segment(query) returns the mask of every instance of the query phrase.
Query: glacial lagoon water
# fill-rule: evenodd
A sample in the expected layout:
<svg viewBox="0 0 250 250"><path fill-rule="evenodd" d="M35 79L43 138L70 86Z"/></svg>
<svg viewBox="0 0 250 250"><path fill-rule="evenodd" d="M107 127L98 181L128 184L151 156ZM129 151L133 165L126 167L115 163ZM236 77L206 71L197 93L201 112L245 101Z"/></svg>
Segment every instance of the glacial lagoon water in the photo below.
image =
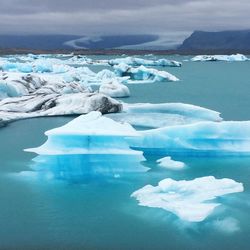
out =
<svg viewBox="0 0 250 250"><path fill-rule="evenodd" d="M21 176L20 171L27 171L35 154L24 152L23 149L39 146L46 140L45 131L62 125L75 117L54 117L52 118L39 118L15 122L0 130L0 198L1 202L0 211L0 249L131 249L249 249L250 221L250 157L218 157L214 158L198 157L175 157L174 159L185 163L187 167L178 171L157 168L155 161L161 156L148 157L144 165L151 168L150 172L138 174L124 178L90 180L83 183L67 183L62 181L48 180L39 180ZM221 112L223 120L250 120L249 98L250 88L249 75L250 62L236 62L232 63L222 62L183 62L183 68L164 68L180 78L181 82L138 85L129 85L131 97L122 100L130 103L139 102L161 103L166 102L180 102L198 105ZM165 178L172 178L176 180L187 180L210 175L220 178L230 178L244 184L244 192L228 195L218 199L223 205L217 208L205 221L198 223L190 223L182 221L169 212L159 209L138 206L137 201L129 196L136 190L148 184L156 185L159 181ZM190 58L177 56L173 58L180 61ZM92 66L93 71L98 71L104 67Z"/></svg>

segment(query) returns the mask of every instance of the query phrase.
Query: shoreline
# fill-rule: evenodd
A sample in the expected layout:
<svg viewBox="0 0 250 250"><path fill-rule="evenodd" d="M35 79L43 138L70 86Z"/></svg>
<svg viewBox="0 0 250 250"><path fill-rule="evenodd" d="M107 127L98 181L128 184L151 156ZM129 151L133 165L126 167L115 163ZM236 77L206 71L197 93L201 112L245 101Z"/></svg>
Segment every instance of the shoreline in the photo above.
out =
<svg viewBox="0 0 250 250"><path fill-rule="evenodd" d="M119 56L124 54L127 55L146 55L150 54L157 55L191 55L189 56L196 55L214 55L219 54L224 55L242 53L240 54L250 55L250 50L226 50L228 49L222 50L177 50L146 50L140 49L142 50L122 49L87 49L73 50L69 49L47 50L31 49L17 48L0 48L0 56L18 54L69 54L73 53L75 55L115 55Z"/></svg>

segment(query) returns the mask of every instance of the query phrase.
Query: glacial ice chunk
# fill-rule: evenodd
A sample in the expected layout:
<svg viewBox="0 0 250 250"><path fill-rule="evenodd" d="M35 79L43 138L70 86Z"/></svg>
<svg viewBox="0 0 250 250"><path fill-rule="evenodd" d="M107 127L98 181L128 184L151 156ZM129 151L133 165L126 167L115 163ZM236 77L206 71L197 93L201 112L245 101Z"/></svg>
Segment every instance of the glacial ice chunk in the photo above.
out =
<svg viewBox="0 0 250 250"><path fill-rule="evenodd" d="M179 81L179 79L173 75L165 71L160 71L156 69L151 68L147 68L143 66L142 66L135 68L123 63L114 66L115 72L117 76L122 77L130 77L130 79L126 81L128 82L126 83L146 83L163 82L168 81L166 82L173 81Z"/></svg>
<svg viewBox="0 0 250 250"><path fill-rule="evenodd" d="M247 57L241 54L236 54L234 55L199 55L192 58L191 61L227 61L231 62L236 61L247 61L248 59Z"/></svg>
<svg viewBox="0 0 250 250"><path fill-rule="evenodd" d="M165 103L159 104L143 103L131 104L123 103L123 112L118 113L114 114L109 114L108 116L116 121L123 122L127 122L134 126L139 127L146 129L153 128L157 128L169 126L183 125L187 124L196 123L202 121L221 121L220 113L215 111L200 107L188 104L178 103Z"/></svg>
<svg viewBox="0 0 250 250"><path fill-rule="evenodd" d="M113 66L116 65L118 65L122 63L132 66L158 66L167 67L165 66L174 67L181 67L182 65L182 63L176 61L164 59L154 60L146 60L141 58L131 57L128 57L124 58L118 58L109 60L108 63Z"/></svg>
<svg viewBox="0 0 250 250"><path fill-rule="evenodd" d="M168 169L177 170L182 169L186 166L185 165L183 162L177 161L172 160L171 157L163 157L165 158L158 159L157 162L160 167Z"/></svg>
<svg viewBox="0 0 250 250"><path fill-rule="evenodd" d="M156 208L160 208L175 214L177 216L182 220L193 222L200 222L206 219L221 203L213 201L218 197L233 193L243 192L244 188L242 183L239 183L231 179L217 179L212 176L208 176L188 181L184 180L178 181L169 178L163 180L158 183L158 186L147 185L135 192L130 196L135 198L139 201L139 205Z"/></svg>
<svg viewBox="0 0 250 250"><path fill-rule="evenodd" d="M157 152L159 154L183 154L217 155L250 154L250 121L224 121L222 122L201 122L185 125L181 125L166 127L144 131L140 131L141 135L142 135L141 140L132 141L131 146L135 148L139 148L149 154L153 154Z"/></svg>
<svg viewBox="0 0 250 250"><path fill-rule="evenodd" d="M100 112L90 112L89 114L80 116L67 124L63 126L46 132L48 139L43 145L37 148L25 150L39 154L34 160L33 169L46 176L50 173L56 178L71 181L81 181L82 179L100 176L122 176L123 174L144 172L148 170L139 163L145 160L141 151L132 150L129 146L126 137L138 137L138 132L128 124L117 123L111 119L102 116Z"/></svg>
<svg viewBox="0 0 250 250"><path fill-rule="evenodd" d="M11 98L7 98L0 101L0 116L3 120L8 122L14 120L34 117L47 116L63 115L84 114L88 113L92 111L99 111L103 113L117 112L121 111L122 107L121 103L113 99L102 94L96 93L78 93L63 95L54 93L52 94L40 94Z"/></svg>
<svg viewBox="0 0 250 250"><path fill-rule="evenodd" d="M130 96L130 92L127 86L124 85L119 82L115 79L111 79L109 80L105 80L101 85L99 89L99 92L108 96L116 98L123 97L129 97Z"/></svg>

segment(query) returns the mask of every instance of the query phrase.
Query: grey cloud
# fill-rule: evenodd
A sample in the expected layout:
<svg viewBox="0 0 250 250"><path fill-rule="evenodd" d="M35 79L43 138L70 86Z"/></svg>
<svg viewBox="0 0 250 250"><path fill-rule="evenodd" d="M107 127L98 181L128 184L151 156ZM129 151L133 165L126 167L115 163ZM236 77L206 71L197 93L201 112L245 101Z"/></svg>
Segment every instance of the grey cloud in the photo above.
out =
<svg viewBox="0 0 250 250"><path fill-rule="evenodd" d="M138 9L142 8L162 5L166 4L177 5L182 4L187 2L196 1L194 0L133 0L123 0L125 1L117 0L56 0L41 0L43 1L35 0L2 0L1 3L0 13L25 14L37 13L48 12L80 12L90 10L94 10L99 11L113 9L113 10L130 9Z"/></svg>
<svg viewBox="0 0 250 250"><path fill-rule="evenodd" d="M39 34L43 33L66 34L91 35L116 34L139 34L143 33L154 34L170 34L174 37L182 36L189 33L194 30L212 30L235 29L249 29L250 19L250 4L249 0L241 0L237 1L231 0L226 1L222 0L173 0L169 1L165 0L128 0L124 1L112 0L90 0L92 1L78 0L71 1L63 0L45 0L41 1L31 0L7 0L1 1L0 16L0 33Z"/></svg>

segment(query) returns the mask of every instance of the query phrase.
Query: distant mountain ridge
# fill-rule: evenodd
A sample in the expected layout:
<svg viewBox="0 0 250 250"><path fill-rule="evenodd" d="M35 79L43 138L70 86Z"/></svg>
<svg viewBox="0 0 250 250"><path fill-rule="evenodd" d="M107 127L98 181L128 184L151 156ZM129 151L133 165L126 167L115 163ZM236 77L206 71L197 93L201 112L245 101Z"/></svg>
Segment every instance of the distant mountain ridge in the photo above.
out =
<svg viewBox="0 0 250 250"><path fill-rule="evenodd" d="M197 31L193 32L190 37L187 38L178 49L181 50L194 50L192 51L199 50L250 50L250 30L242 30L238 31L227 31L215 32Z"/></svg>
<svg viewBox="0 0 250 250"><path fill-rule="evenodd" d="M180 44L187 34L180 37L174 37L170 34L160 35L145 34L135 35L113 35L91 36L67 35L0 35L0 49L2 52L10 50L40 50L47 51L67 50L71 51L82 50L101 50L105 51L115 49L136 51L140 50L157 51L167 51L170 53L191 54L208 53L221 53L225 54L230 53L236 53L238 52L245 53L250 53L250 30L243 30L239 31L225 31L217 32L195 31Z"/></svg>
<svg viewBox="0 0 250 250"><path fill-rule="evenodd" d="M123 46L137 45L145 43L154 41L158 39L157 35L146 35L114 35L87 37L89 36L63 35L0 35L0 49L14 49L12 48L21 49L28 49L47 50L70 49L110 49Z"/></svg>
<svg viewBox="0 0 250 250"><path fill-rule="evenodd" d="M70 40L82 38L80 36L68 35L15 35L0 35L0 48L5 49L11 49L15 48L18 49L31 49L48 50L61 49L65 49L70 48L66 45L64 45L65 42Z"/></svg>

